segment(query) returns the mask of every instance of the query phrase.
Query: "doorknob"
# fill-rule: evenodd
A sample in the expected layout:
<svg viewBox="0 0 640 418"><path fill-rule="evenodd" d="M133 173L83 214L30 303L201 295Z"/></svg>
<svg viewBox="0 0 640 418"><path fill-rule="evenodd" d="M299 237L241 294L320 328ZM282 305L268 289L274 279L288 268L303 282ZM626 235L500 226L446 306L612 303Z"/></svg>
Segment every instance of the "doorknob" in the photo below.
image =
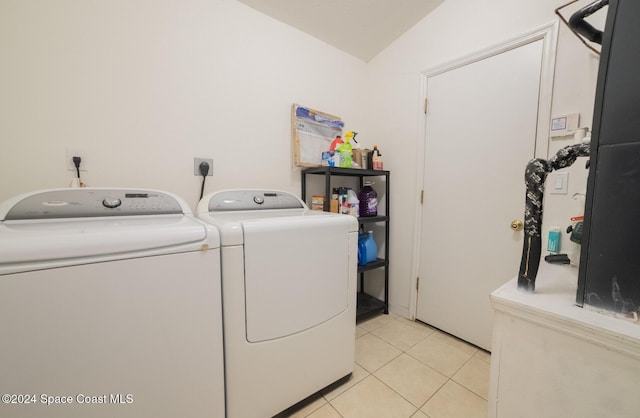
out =
<svg viewBox="0 0 640 418"><path fill-rule="evenodd" d="M510 228L514 231L519 231L523 230L523 222L520 220L513 220L510 225Z"/></svg>

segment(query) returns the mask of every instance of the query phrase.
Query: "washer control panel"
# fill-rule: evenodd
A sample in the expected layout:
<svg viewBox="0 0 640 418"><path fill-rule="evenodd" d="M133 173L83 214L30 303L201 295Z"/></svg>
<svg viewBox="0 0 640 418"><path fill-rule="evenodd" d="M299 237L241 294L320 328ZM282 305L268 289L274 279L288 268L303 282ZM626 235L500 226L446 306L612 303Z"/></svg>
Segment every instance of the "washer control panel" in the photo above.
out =
<svg viewBox="0 0 640 418"><path fill-rule="evenodd" d="M13 205L8 211L5 220L45 219L66 218L76 218L110 216L122 216L164 214L183 214L184 212L180 202L172 195L157 191L151 191L127 189L79 189L64 189L39 192L28 195Z"/></svg>
<svg viewBox="0 0 640 418"><path fill-rule="evenodd" d="M255 210L276 209L298 209L306 207L297 197L290 193L280 191L262 190L230 190L228 191L222 191L217 193L212 196L209 202L208 208L210 212L221 211Z"/></svg>

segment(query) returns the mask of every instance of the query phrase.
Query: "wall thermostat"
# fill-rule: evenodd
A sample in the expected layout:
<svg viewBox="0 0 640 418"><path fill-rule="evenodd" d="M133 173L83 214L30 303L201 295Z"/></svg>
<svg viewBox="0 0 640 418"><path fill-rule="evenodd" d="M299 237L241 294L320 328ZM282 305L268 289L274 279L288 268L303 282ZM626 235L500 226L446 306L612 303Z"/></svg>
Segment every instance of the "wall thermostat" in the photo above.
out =
<svg viewBox="0 0 640 418"><path fill-rule="evenodd" d="M573 113L552 118L551 123L550 131L550 135L552 138L557 137L573 135L574 131L578 128L579 120L579 113Z"/></svg>

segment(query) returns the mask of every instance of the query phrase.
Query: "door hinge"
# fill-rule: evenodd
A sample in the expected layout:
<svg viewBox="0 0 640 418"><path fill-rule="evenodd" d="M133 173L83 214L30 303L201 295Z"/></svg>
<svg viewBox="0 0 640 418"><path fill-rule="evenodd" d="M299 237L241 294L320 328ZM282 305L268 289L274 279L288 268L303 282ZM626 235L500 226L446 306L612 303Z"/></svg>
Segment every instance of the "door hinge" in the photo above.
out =
<svg viewBox="0 0 640 418"><path fill-rule="evenodd" d="M416 291L420 290L419 289L419 282L420 278L418 277L417 276L416 285Z"/></svg>
<svg viewBox="0 0 640 418"><path fill-rule="evenodd" d="M424 190L421 190L420 203L423 204L424 198Z"/></svg>
<svg viewBox="0 0 640 418"><path fill-rule="evenodd" d="M424 103L424 113L427 114L427 98L425 98Z"/></svg>

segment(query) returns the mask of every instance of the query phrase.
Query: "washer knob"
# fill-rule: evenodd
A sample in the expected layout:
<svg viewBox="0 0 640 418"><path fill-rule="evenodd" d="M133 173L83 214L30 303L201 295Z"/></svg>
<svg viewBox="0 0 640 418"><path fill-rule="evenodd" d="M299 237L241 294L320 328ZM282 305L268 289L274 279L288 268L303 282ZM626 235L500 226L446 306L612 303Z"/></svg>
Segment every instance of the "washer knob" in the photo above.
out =
<svg viewBox="0 0 640 418"><path fill-rule="evenodd" d="M116 208L120 206L122 202L119 198L113 197L106 197L102 202L103 206L109 208Z"/></svg>
<svg viewBox="0 0 640 418"><path fill-rule="evenodd" d="M264 198L261 197L256 195L253 199L256 204L263 204L264 202Z"/></svg>

